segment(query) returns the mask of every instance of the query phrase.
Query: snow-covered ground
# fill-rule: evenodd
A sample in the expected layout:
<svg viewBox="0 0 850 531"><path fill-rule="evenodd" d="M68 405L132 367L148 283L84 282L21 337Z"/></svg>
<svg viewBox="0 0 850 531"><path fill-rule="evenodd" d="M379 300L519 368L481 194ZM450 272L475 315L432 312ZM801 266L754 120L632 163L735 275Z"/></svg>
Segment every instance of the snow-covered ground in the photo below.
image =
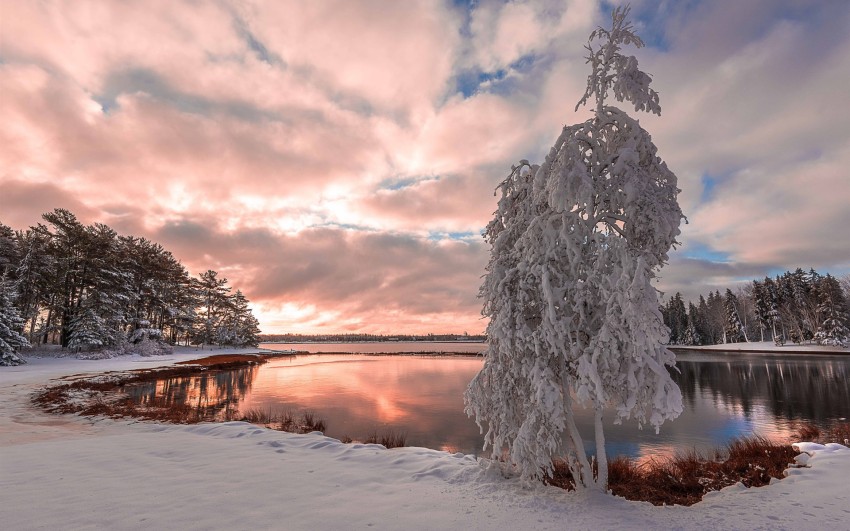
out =
<svg viewBox="0 0 850 531"><path fill-rule="evenodd" d="M796 353L848 354L850 354L850 348L834 346L824 346L806 343L798 345L789 342L784 345L780 346L775 345L773 341L766 341L762 342L747 342L700 346L685 346L675 345L671 347L675 350L696 350L750 352L771 352L791 354Z"/></svg>
<svg viewBox="0 0 850 531"><path fill-rule="evenodd" d="M202 351L181 350L162 358L127 357L93 361L59 358L31 358L26 366L0 368L0 527L7 530L34 529L595 529L850 529L850 497L846 483L850 473L850 450L840 445L803 447L812 454L808 468L792 469L788 478L761 489L728 488L691 507L659 507L592 493L568 493L552 487L529 487L472 457L420 448L385 449L377 445L345 444L318 434L298 435L266 430L241 422L187 426L131 421L97 420L45 414L29 405L29 394L52 379L75 374L165 365L203 355L233 352L214 349Z"/></svg>

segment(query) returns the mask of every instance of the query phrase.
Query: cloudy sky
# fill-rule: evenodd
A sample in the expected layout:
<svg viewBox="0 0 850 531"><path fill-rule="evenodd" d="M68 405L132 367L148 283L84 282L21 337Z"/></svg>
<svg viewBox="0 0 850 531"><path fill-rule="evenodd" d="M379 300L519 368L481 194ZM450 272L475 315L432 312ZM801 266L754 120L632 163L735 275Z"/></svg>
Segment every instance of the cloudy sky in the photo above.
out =
<svg viewBox="0 0 850 531"><path fill-rule="evenodd" d="M69 2L0 0L0 221L20 230L38 222L41 214L59 206L73 211L84 223L104 222L122 233L146 237L164 245L194 273L215 268L250 297L265 332L482 332L478 291L489 252L480 234L495 209L494 188L520 158L540 162L563 126L588 119L588 110L574 111L588 72L581 54L589 32L609 20L612 3L592 0L488 1L115 1ZM633 0L636 27L648 46L634 51L661 96L662 116L638 116L680 181L680 203L689 220L658 286L668 294L680 291L687 296L800 266L841 275L850 269L850 6L846 0Z"/></svg>

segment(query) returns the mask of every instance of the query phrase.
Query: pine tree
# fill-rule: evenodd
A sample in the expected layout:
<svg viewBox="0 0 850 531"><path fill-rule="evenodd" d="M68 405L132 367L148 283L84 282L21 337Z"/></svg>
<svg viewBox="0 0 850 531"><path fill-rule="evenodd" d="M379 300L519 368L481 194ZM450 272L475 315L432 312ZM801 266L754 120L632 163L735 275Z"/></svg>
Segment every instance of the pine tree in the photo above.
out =
<svg viewBox="0 0 850 531"><path fill-rule="evenodd" d="M738 305L738 298L727 287L723 301L724 306L725 324L724 334L727 341L731 343L735 343L747 340L741 320L739 316Z"/></svg>
<svg viewBox="0 0 850 531"><path fill-rule="evenodd" d="M26 361L17 354L21 348L29 347L29 341L20 333L25 323L14 304L15 291L11 282L7 280L6 275L0 275L0 366L20 365Z"/></svg>
<svg viewBox="0 0 850 531"><path fill-rule="evenodd" d="M670 337L669 344L683 344L688 321L686 309L681 294L677 292L669 301L663 313L665 314L665 324L670 330Z"/></svg>
<svg viewBox="0 0 850 531"><path fill-rule="evenodd" d="M16 236L22 257L15 273L18 280L18 293L17 304L22 317L29 323L24 332L31 344L46 340L47 329L37 329L37 324L43 307L47 306L51 298L51 279L55 277L56 262L47 249L48 240L41 231L29 230L25 232L18 232Z"/></svg>
<svg viewBox="0 0 850 531"><path fill-rule="evenodd" d="M249 346L257 346L259 343L259 324L248 305L248 299L242 294L241 290L237 290L237 292L230 298L228 306L228 314L223 324L221 334L224 339L220 344L229 344L240 347Z"/></svg>
<svg viewBox="0 0 850 531"><path fill-rule="evenodd" d="M764 295L766 300L767 318L771 331L773 340L776 345L783 345L785 341L784 328L781 318L779 289L776 282L769 277L765 277L763 284Z"/></svg>
<svg viewBox="0 0 850 531"><path fill-rule="evenodd" d="M218 273L209 269L200 275L194 285L201 307L200 318L194 334L195 342L202 344L218 344L223 336L221 329L228 303L228 295L231 288L227 287L227 278L218 278Z"/></svg>
<svg viewBox="0 0 850 531"><path fill-rule="evenodd" d="M22 232L16 232L0 223L0 271L15 288L12 293L19 316L26 323L18 330L32 342L59 342L63 347L75 349L123 348L127 341L159 345L148 349L161 350L162 343L195 340L211 343L219 342L252 344L258 340L258 323L248 309L246 315L240 314L238 330L223 324L227 315L230 298L226 280L214 279L212 287L207 286L211 272L205 273L200 280L194 282L180 262L161 246L142 238L118 236L114 230L103 224L83 225L69 210L57 209L42 216L45 222ZM242 295L241 305L247 306L247 300Z"/></svg>
<svg viewBox="0 0 850 531"><path fill-rule="evenodd" d="M687 323L682 344L692 346L701 344L701 337L696 323L698 322L698 309L693 303L689 303L689 306L687 316Z"/></svg>
<svg viewBox="0 0 850 531"><path fill-rule="evenodd" d="M764 283L754 280L752 284L752 290L753 304L756 320L760 334L760 341L765 341L764 333L766 329L770 328L770 321L771 307L768 293Z"/></svg>
<svg viewBox="0 0 850 531"><path fill-rule="evenodd" d="M20 260L19 255L19 250L13 230L9 227L0 222L0 276L9 276L16 270Z"/></svg>
<svg viewBox="0 0 850 531"><path fill-rule="evenodd" d="M704 296L700 294L694 323L701 340L701 344L712 344L710 329L708 318L709 311L708 308L708 304Z"/></svg>
<svg viewBox="0 0 850 531"><path fill-rule="evenodd" d="M84 301L71 320L68 344L68 348L74 350L87 350L100 349L113 343L114 334L108 330L108 326L104 319L98 315L97 308L96 297L92 296Z"/></svg>
<svg viewBox="0 0 850 531"><path fill-rule="evenodd" d="M816 287L816 291L819 304L818 308L820 316L820 324L814 338L822 345L844 346L850 339L850 331L847 326L848 318L848 306L839 282L828 274L820 278Z"/></svg>
<svg viewBox="0 0 850 531"><path fill-rule="evenodd" d="M662 344L670 337L659 310L658 295L651 282L675 241L683 217L677 202L676 177L660 159L648 133L626 113L603 103L611 90L618 101L630 101L636 109L660 113L657 94L649 87L650 77L637 68L637 59L620 54L622 44L643 45L626 19L629 8L615 8L611 28L594 30L587 47L592 71L580 106L595 96L597 105L594 119L564 129L541 167L522 161L499 187L502 194L495 216L484 234L492 248L482 292L489 344L484 367L471 383L465 395L467 413L487 429L484 442L499 457L504 446L525 479L552 471L552 456L566 454L577 486L607 488L607 460L604 444L603 407L613 405L616 423L630 418L657 427L682 412L681 393L664 368L674 364L674 355ZM595 414L595 437L598 475L594 478L574 417L571 391L580 403L593 407ZM595 39L603 41L598 49L592 48Z"/></svg>

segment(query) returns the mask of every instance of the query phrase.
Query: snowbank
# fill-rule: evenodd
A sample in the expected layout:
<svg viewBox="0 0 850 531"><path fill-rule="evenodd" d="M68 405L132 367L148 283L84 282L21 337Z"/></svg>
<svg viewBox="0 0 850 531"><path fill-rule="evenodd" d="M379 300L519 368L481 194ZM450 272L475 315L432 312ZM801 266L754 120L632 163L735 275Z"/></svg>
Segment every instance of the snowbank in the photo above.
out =
<svg viewBox="0 0 850 531"><path fill-rule="evenodd" d="M5 529L156 529L276 528L281 529L644 529L848 529L850 507L845 480L850 474L850 450L840 445L800 445L810 455L807 468L792 469L786 479L758 490L732 486L691 507L659 507L591 493L575 494L544 486L527 487L474 457L419 448L385 449L378 445L344 444L316 433L299 435L267 430L241 422L184 426L46 415L28 405L28 394L51 379L66 375L165 364L197 357L198 353L176 353L165 360L133 357L93 361L65 359L31 359L29 365L0 368L0 521Z"/></svg>
<svg viewBox="0 0 850 531"><path fill-rule="evenodd" d="M765 341L763 342L748 342L698 346L671 345L669 348L674 351L724 351L747 352L787 354L804 353L835 354L850 354L850 349L836 346L826 346L811 344L804 344L798 345L791 343L787 343L782 346L777 346L773 341Z"/></svg>

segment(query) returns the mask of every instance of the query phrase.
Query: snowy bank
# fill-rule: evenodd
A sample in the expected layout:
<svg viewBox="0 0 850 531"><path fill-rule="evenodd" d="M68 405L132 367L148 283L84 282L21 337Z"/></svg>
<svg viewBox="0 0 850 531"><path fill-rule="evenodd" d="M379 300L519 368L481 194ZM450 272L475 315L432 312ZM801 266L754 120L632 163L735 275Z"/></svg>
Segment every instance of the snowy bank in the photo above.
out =
<svg viewBox="0 0 850 531"><path fill-rule="evenodd" d="M420 448L385 449L377 445L345 444L317 433L300 435L267 430L241 422L186 426L48 415L29 405L29 395L53 377L166 364L198 357L198 353L177 353L162 360L136 357L91 361L58 358L31 359L29 365L0 368L0 513L3 529L139 529L146 528L217 529L221 528L336 529L366 528L385 529L849 529L850 507L845 481L850 473L850 450L840 445L801 445L800 450L809 452L808 468L791 469L788 478L761 489L730 487L691 507L659 507L591 493L577 494L543 486L525 487L516 478L505 478L498 469L472 457ZM226 352L206 350L201 355Z"/></svg>
<svg viewBox="0 0 850 531"><path fill-rule="evenodd" d="M747 342L697 346L671 345L668 347L675 352L700 351L722 351L762 353L791 354L807 353L818 354L850 354L850 349L836 346L826 346L810 344L796 344L790 343L780 346L776 345L771 341L766 341L762 342Z"/></svg>

